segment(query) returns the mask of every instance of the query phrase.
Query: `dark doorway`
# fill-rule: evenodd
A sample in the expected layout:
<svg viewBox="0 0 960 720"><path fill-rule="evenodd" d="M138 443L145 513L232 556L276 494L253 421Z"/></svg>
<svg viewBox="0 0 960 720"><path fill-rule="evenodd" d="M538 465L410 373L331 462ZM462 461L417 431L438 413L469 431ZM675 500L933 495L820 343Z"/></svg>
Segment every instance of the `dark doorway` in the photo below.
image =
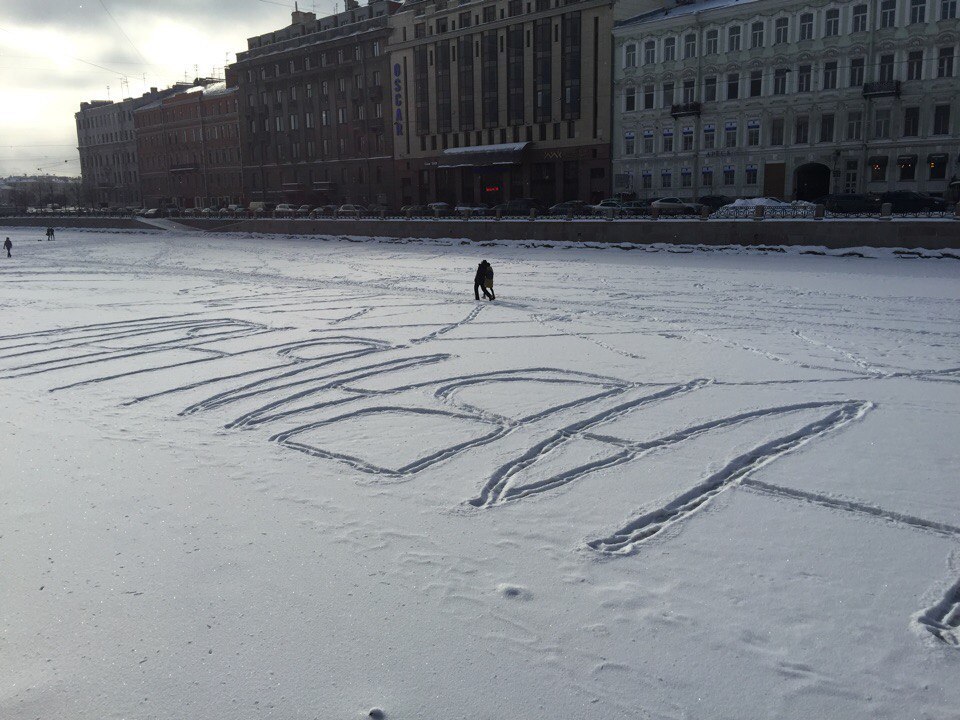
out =
<svg viewBox="0 0 960 720"><path fill-rule="evenodd" d="M795 172L796 199L806 201L814 200L828 194L830 190L830 169L825 165L818 163L809 163L799 166Z"/></svg>
<svg viewBox="0 0 960 720"><path fill-rule="evenodd" d="M764 169L763 196L778 199L784 199L785 193L785 182L786 176L785 167L785 163L765 163Z"/></svg>

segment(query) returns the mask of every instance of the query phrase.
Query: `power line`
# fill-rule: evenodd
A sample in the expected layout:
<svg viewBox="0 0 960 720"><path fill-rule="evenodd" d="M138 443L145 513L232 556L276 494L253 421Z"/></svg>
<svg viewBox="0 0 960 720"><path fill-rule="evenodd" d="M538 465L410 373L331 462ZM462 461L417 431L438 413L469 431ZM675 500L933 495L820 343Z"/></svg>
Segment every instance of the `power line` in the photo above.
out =
<svg viewBox="0 0 960 720"><path fill-rule="evenodd" d="M138 55L147 65L151 65L133 42L107 7L103 0L98 0L101 6L113 22L130 45L136 51Z"/></svg>

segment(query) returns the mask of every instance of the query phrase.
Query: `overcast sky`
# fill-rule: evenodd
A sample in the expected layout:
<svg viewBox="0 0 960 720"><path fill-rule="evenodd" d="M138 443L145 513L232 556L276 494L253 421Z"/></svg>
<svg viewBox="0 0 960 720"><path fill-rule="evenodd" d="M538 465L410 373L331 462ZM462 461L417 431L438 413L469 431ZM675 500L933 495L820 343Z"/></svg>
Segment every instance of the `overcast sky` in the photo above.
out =
<svg viewBox="0 0 960 720"><path fill-rule="evenodd" d="M0 0L0 175L47 173L79 176L74 115L82 101L138 96L152 86L165 87L188 76L220 74L227 60L235 61L234 53L246 49L246 38L289 25L294 1L276 0ZM324 14L334 11L334 0L302 0L299 9Z"/></svg>

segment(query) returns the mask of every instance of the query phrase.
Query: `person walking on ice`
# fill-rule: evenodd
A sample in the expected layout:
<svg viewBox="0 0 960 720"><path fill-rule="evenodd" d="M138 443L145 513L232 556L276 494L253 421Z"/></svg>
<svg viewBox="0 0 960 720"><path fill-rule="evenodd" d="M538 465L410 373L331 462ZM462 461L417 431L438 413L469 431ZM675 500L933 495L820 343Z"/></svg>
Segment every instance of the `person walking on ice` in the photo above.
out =
<svg viewBox="0 0 960 720"><path fill-rule="evenodd" d="M11 241L9 237L6 237L4 244L3 242L3 247L6 251L8 259L12 257L11 251L13 246Z"/></svg>
<svg viewBox="0 0 960 720"><path fill-rule="evenodd" d="M48 227L46 232L47 240L50 241L54 240L54 228L50 227Z"/></svg>
<svg viewBox="0 0 960 720"><path fill-rule="evenodd" d="M474 290L476 300L480 300L479 291L482 288L484 296L489 300L495 300L495 296L493 292L493 282L494 274L492 266L484 259L478 266L475 278Z"/></svg>

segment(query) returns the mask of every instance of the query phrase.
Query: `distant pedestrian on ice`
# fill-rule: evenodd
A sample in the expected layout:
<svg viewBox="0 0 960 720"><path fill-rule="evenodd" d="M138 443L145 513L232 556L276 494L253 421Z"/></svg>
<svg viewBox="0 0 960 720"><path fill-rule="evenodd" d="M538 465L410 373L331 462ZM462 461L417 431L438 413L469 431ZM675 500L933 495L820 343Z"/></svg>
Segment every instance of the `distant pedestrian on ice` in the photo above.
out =
<svg viewBox="0 0 960 720"><path fill-rule="evenodd" d="M475 278L475 283L474 288L476 301L480 299L479 290L482 288L484 296L489 300L495 300L495 296L493 292L493 284L494 272L492 266L484 259L478 266Z"/></svg>
<svg viewBox="0 0 960 720"><path fill-rule="evenodd" d="M12 257L11 251L13 246L11 241L9 237L6 237L3 247L6 251L8 258Z"/></svg>
<svg viewBox="0 0 960 720"><path fill-rule="evenodd" d="M47 240L50 241L54 240L54 230L52 227L48 227L46 231Z"/></svg>

